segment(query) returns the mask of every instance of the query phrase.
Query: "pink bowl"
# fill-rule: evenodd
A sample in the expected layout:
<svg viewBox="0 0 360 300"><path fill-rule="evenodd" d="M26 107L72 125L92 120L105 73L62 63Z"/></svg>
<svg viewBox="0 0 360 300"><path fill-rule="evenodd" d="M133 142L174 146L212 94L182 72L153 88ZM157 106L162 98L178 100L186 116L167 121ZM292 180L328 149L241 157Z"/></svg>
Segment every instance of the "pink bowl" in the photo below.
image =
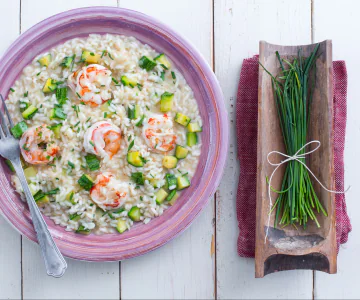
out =
<svg viewBox="0 0 360 300"><path fill-rule="evenodd" d="M27 65L39 54L56 45L69 39L94 33L103 34L107 33L128 35L133 36L159 51L167 54L184 76L194 92L196 97L203 122L203 131L201 135L203 145L200 161L190 188L184 191L174 206L165 211L163 215L154 219L147 225L139 224L123 234L110 234L99 236L93 235L85 236L66 231L61 227L54 224L52 220L45 218L50 230L59 248L64 255L71 258L90 261L117 261L141 255L157 248L164 244L186 229L203 208L214 193L220 181L228 151L228 122L222 94L218 81L209 66L199 52L187 41L165 25L150 17L134 11L124 9L105 7L93 7L72 10L51 17L34 26L18 38L5 53L0 62L0 92L6 96L10 88L23 69ZM0 168L0 210L7 220L22 234L31 240L36 242L36 237L27 206L20 199L11 186L9 179L10 175L6 166L1 163Z"/></svg>

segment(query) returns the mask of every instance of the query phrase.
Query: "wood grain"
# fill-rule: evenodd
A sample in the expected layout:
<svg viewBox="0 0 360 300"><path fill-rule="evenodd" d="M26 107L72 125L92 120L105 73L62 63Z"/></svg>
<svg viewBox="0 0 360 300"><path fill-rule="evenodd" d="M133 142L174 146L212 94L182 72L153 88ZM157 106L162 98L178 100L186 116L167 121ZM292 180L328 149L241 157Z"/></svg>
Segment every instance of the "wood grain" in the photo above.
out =
<svg viewBox="0 0 360 300"><path fill-rule="evenodd" d="M312 298L312 271L296 271L282 272L259 279L254 279L254 259L240 258L237 253L237 241L238 231L236 215L236 195L239 173L240 172L236 155L236 141L235 120L236 94L242 60L258 53L258 41L265 38L273 43L284 44L305 44L311 42L311 8L310 1L298 1L230 0L215 0L215 70L223 90L229 114L231 131L230 148L228 160L223 179L216 197L217 205L216 237L217 259L217 294L219 299L247 299L251 298L264 299L278 299L282 298L307 299Z"/></svg>
<svg viewBox="0 0 360 300"><path fill-rule="evenodd" d="M268 163L268 153L275 151L286 153L275 104L274 96L271 78L261 66L259 72L258 140L257 187L257 213L255 265L256 277L260 277L276 271L308 268L336 274L335 199L335 194L322 189L318 184L314 184L315 191L328 214L328 218L320 214L316 216L321 226L319 229L314 222L310 222L306 230L300 225L297 229L292 226L288 226L283 229L273 227L276 211L272 213L269 221L270 201L268 194L268 185L265 180L266 176L270 176L275 168ZM328 40L320 43L316 65L316 83L312 100L310 120L307 141L320 140L321 146L318 150L307 157L307 164L318 179L331 190L335 190L333 140L333 123L332 42ZM261 41L260 46L259 62L274 76L280 75L280 68L275 52L279 52L282 58L290 58L297 55L300 49L305 57L309 56L315 48L316 44L300 46L280 46ZM281 185L285 169L285 164L274 175L271 184L277 190L281 190ZM283 160L281 156L277 155L275 161ZM307 152L315 147L307 147ZM301 255L301 259L295 257Z"/></svg>
<svg viewBox="0 0 360 300"><path fill-rule="evenodd" d="M214 299L214 263L215 255L211 255L211 244L214 233L213 221L214 217L214 202L212 200L190 227L182 235L163 247L142 257L122 262L121 267L122 298L128 299ZM134 9L152 16L162 21L190 40L210 63L211 53L211 35L212 25L211 2L207 0L200 0L194 1L190 0L176 1L159 0L151 1L151 5L148 0L120 0L120 7ZM134 282L142 281L142 288L134 288Z"/></svg>
<svg viewBox="0 0 360 300"><path fill-rule="evenodd" d="M4 218L0 214L0 241L1 239L0 248L0 299L17 299L21 297L21 276L22 278L21 269L21 236L8 224ZM2 29L0 32L0 38L1 42L0 47L0 54L2 55L6 49L17 37L20 31L20 24L19 15L20 5L19 1L9 1L6 6L6 14L2 14L0 21L0 26Z"/></svg>
<svg viewBox="0 0 360 300"><path fill-rule="evenodd" d="M347 120L345 142L345 187L351 186L350 190L345 194L347 208L353 228L353 232L349 234L349 240L346 244L341 246L338 258L338 273L334 276L319 272L315 273L315 299L360 299L360 292L358 288L358 266L360 266L360 258L358 255L360 243L360 237L358 233L360 225L360 220L358 216L360 205L359 199L360 187L358 183L359 174L360 158L358 154L358 150L360 146L359 135L360 121L359 114L360 108L358 75L360 67L360 62L354 50L360 46L360 36L354 33L354 29L360 27L360 20L356 11L360 10L360 2L355 0L333 1L329 7L329 1L319 0L314 1L314 20L313 24L314 32L314 42L329 38L333 39L333 50L334 60L345 60L347 68L348 77L347 110ZM326 10L326 16L322 13Z"/></svg>

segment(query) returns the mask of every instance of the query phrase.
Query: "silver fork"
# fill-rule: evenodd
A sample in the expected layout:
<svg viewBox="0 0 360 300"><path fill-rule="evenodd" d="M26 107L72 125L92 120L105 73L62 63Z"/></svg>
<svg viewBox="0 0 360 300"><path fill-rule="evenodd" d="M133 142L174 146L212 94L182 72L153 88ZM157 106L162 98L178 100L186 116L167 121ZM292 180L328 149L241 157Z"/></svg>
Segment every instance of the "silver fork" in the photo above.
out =
<svg viewBox="0 0 360 300"><path fill-rule="evenodd" d="M2 111L0 109L0 155L9 160L10 160L20 181L27 200L37 237L45 264L47 274L54 277L61 277L64 273L67 267L67 264L64 258L60 252L53 239L43 218L39 209L31 193L25 176L22 167L20 159L20 150L19 141L12 136ZM11 118L2 95L0 95L3 105L11 127L14 126Z"/></svg>

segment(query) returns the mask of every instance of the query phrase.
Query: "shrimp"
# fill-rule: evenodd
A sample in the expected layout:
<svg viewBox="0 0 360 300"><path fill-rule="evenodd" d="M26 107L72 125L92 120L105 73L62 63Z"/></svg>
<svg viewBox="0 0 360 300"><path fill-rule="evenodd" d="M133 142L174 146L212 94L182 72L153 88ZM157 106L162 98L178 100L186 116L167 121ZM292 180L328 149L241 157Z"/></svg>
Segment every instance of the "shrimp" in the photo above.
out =
<svg viewBox="0 0 360 300"><path fill-rule="evenodd" d="M129 184L122 182L114 177L114 175L110 172L105 172L98 175L93 186L90 191L90 196L93 202L95 202L101 209L105 210L109 210L116 209L123 205L126 201L128 197L129 191Z"/></svg>
<svg viewBox="0 0 360 300"><path fill-rule="evenodd" d="M107 69L107 68L97 64L91 64L80 69L71 74L68 78L68 83L73 92L77 94L80 99L85 103L91 106L95 107L100 105L110 99L112 95L111 96L110 85L112 80L111 77L111 71Z"/></svg>
<svg viewBox="0 0 360 300"><path fill-rule="evenodd" d="M103 157L107 157L107 155L110 159L120 150L121 134L121 130L116 126L109 122L104 121L94 123L90 128L88 128L84 136L84 147L87 152Z"/></svg>
<svg viewBox="0 0 360 300"><path fill-rule="evenodd" d="M44 123L43 125L32 127L26 130L22 136L20 142L21 152L23 157L25 161L31 164L46 164L50 162L54 159L60 148L55 144L54 139L54 134L52 130L48 129Z"/></svg>
<svg viewBox="0 0 360 300"><path fill-rule="evenodd" d="M158 152L166 152L170 151L174 149L176 143L177 137L174 133L173 128L173 121L167 113L162 115L158 114L150 113L147 117L144 123L142 134L147 144L151 150Z"/></svg>

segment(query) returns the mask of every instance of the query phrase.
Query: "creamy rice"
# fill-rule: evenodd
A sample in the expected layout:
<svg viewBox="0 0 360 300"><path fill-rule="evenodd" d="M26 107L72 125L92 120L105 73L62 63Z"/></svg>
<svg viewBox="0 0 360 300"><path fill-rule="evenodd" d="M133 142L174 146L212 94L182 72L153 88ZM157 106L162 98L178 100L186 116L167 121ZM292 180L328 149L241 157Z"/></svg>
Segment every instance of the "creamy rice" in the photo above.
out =
<svg viewBox="0 0 360 300"><path fill-rule="evenodd" d="M147 223L153 218L161 215L170 205L165 200L161 205L157 205L155 194L159 189L150 184L151 178L158 179L159 185L165 185L165 174L170 173L178 177L185 173L190 180L195 173L201 151L201 133L197 133L199 141L192 147L186 146L186 127L174 122L174 132L177 138L176 144L182 145L189 150L187 157L178 161L176 168L170 169L165 168L162 163L164 154L150 151L142 133L142 126L136 126L141 117L132 120L128 118L128 107L137 104L140 109L140 116L150 113L160 114L159 105L160 96L165 92L174 93L173 109L167 114L173 119L177 111L191 118L191 122L196 122L202 127L202 122L193 93L183 77L174 67L166 71L159 63L150 72L138 66L140 58L146 56L153 58L159 55L155 50L132 37L109 35L91 35L87 38L75 38L55 47L49 51L52 58L47 67L39 65L38 59L48 53L41 54L29 65L25 67L19 79L15 82L7 100L8 108L15 124L23 119L18 102L29 103L39 108L31 120L25 120L29 128L35 126L62 123L60 138L55 140L60 149L56 160L44 165L32 165L36 170L36 176L30 179L33 185L45 192L59 188L57 193L49 196L51 202L41 205L42 212L68 231L76 231L81 227L96 234L110 233L115 232L119 219L126 221L126 226L129 230L134 223L128 216L129 210L134 206L139 207L141 214L140 221ZM61 107L66 115L66 120L49 119L50 112L58 102L55 93L43 93L42 89L48 77L58 82L66 82L72 71L60 65L65 57L76 55L73 71L80 69L85 63L79 62L83 50L98 54L109 53L101 58L98 63L112 71L112 77L120 81L121 75L127 75L139 83L140 87L125 86L120 83L111 82L112 101L109 110L116 113L108 116L100 108L87 105L81 105L78 96L69 89L67 96L69 100ZM111 158L100 158L100 169L92 172L86 169L85 152L83 144L86 130L95 123L100 121L108 121L121 129L122 138L119 151ZM88 191L80 187L77 180L84 174L89 174L94 180L99 173L112 172L117 179L129 186L129 196L122 206L123 212L103 211L93 202ZM128 149L132 140L134 144L130 151L139 151L146 162L143 167L134 167L127 162ZM138 185L130 178L133 172L142 172L145 177L145 185ZM16 175L12 175L12 184L23 197L22 190ZM68 216L78 214L81 218L71 221ZM66 199L70 192L74 192L72 203ZM166 155L174 155L174 149ZM80 110L75 112L74 104ZM69 168L69 161L75 166Z"/></svg>

